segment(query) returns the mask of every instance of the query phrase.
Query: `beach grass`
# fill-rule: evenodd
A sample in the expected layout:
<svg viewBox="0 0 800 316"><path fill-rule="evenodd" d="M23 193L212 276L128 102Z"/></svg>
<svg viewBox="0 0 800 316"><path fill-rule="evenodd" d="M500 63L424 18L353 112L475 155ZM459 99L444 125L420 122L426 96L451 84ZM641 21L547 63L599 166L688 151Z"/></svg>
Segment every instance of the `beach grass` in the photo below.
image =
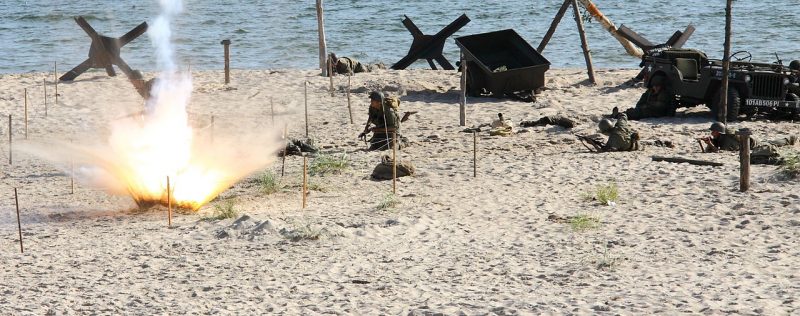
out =
<svg viewBox="0 0 800 316"><path fill-rule="evenodd" d="M395 194L389 193L390 194L386 194L376 208L377 211L383 211L395 208L401 204L400 200Z"/></svg>
<svg viewBox="0 0 800 316"><path fill-rule="evenodd" d="M587 192L583 194L583 198L588 201L596 201L604 205L611 205L611 201L615 203L619 200L619 190L617 184L613 182L610 183L599 185L595 187L593 191Z"/></svg>
<svg viewBox="0 0 800 316"><path fill-rule="evenodd" d="M596 216L585 214L579 214L569 218L568 221L569 224L572 229L577 232L581 232L596 228L600 226L600 219Z"/></svg>
<svg viewBox="0 0 800 316"><path fill-rule="evenodd" d="M350 163L348 155L344 154L339 155L319 155L313 159L309 168L309 175L323 175L327 174L340 173L350 167Z"/></svg>
<svg viewBox="0 0 800 316"><path fill-rule="evenodd" d="M784 155L784 159L783 160L779 167L779 172L786 177L790 179L795 179L800 178L800 154L796 152L792 152Z"/></svg>
<svg viewBox="0 0 800 316"><path fill-rule="evenodd" d="M270 194L275 193L281 190L283 186L278 177L271 171L266 171L261 174L257 180L262 192L266 194Z"/></svg>
<svg viewBox="0 0 800 316"><path fill-rule="evenodd" d="M203 218L203 220L222 220L231 218L235 218L239 215L239 211L236 208L236 203L235 199L227 199L222 201L214 206L214 210L211 215Z"/></svg>

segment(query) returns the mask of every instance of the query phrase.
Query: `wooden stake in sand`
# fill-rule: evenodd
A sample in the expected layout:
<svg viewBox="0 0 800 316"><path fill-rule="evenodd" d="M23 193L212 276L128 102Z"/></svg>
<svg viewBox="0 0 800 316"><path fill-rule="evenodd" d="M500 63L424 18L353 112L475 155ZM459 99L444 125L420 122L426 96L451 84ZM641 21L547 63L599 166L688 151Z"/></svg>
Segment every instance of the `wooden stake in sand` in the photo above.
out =
<svg viewBox="0 0 800 316"><path fill-rule="evenodd" d="M397 133L393 131L392 140L392 149L393 153L392 162L392 190L393 194L396 194L396 189L397 167L397 154L396 156L397 148Z"/></svg>
<svg viewBox="0 0 800 316"><path fill-rule="evenodd" d="M466 126L466 91L467 63L462 52L460 61L461 69L461 80L460 84L461 90L461 94L459 100L459 122L460 126Z"/></svg>
<svg viewBox="0 0 800 316"><path fill-rule="evenodd" d="M270 97L270 101L271 115L271 122L274 128L275 121L274 118L274 104L273 99L274 98Z"/></svg>
<svg viewBox="0 0 800 316"><path fill-rule="evenodd" d="M284 127L283 137L286 141L284 146L282 158L281 173L281 178L283 178L285 170L285 163L287 154L286 149L288 142L287 135L288 137L288 122Z"/></svg>
<svg viewBox="0 0 800 316"><path fill-rule="evenodd" d="M327 67L328 75L330 83L330 91L331 97L335 97L334 92L333 71L333 67L332 60L329 56L326 63Z"/></svg>
<svg viewBox="0 0 800 316"><path fill-rule="evenodd" d="M327 53L325 35L324 27L324 23L323 0L316 0L316 7L318 27L319 45L319 65L321 69L323 77L327 75L326 63L326 59Z"/></svg>
<svg viewBox="0 0 800 316"><path fill-rule="evenodd" d="M70 194L74 194L74 161L75 160L71 159L70 164L71 169L70 174Z"/></svg>
<svg viewBox="0 0 800 316"><path fill-rule="evenodd" d="M580 37L588 73L589 80L594 84L596 84L595 74L593 68L592 62L591 53L588 46L588 43L584 29L583 24L582 18L578 8L577 0L572 0L572 4L574 11L575 18L577 25L578 30Z"/></svg>
<svg viewBox="0 0 800 316"><path fill-rule="evenodd" d="M750 139L751 131L746 128L742 128L736 133L739 135L740 145L740 191L743 192L748 191L749 187L750 169Z"/></svg>
<svg viewBox="0 0 800 316"><path fill-rule="evenodd" d="M303 175L302 196L302 208L305 209L307 204L307 156L303 155Z"/></svg>
<svg viewBox="0 0 800 316"><path fill-rule="evenodd" d="M15 186L14 191L14 196L15 200L16 210L18 225L19 238L20 248L21 253L24 253L23 242L21 230L21 225L19 207L17 189Z"/></svg>
<svg viewBox="0 0 800 316"><path fill-rule="evenodd" d="M47 117L48 108L47 103L47 97L46 84L46 80L47 79L43 78L43 90L44 96L43 101L44 99L44 107L45 117Z"/></svg>
<svg viewBox="0 0 800 316"><path fill-rule="evenodd" d="M12 165L12 119L12 115L8 114L8 134L9 154L9 165Z"/></svg>
<svg viewBox="0 0 800 316"><path fill-rule="evenodd" d="M225 80L225 84L228 84L230 81L230 56L229 47L231 43L232 42L228 39L224 39L226 40L221 41L221 43L224 47L224 62Z"/></svg>
<svg viewBox="0 0 800 316"><path fill-rule="evenodd" d="M477 177L477 132L473 130L473 177Z"/></svg>
<svg viewBox="0 0 800 316"><path fill-rule="evenodd" d="M28 138L28 111L27 92L27 88L25 88L24 91L24 123L25 130L24 128L25 136L26 141Z"/></svg>
<svg viewBox="0 0 800 316"><path fill-rule="evenodd" d="M348 76L347 97L347 103L350 121L350 124L354 124L352 111L350 94L351 88L351 76L349 72L348 71Z"/></svg>
<svg viewBox="0 0 800 316"><path fill-rule="evenodd" d="M168 227L171 227L172 211L171 196L171 192L170 179L168 175L166 178L167 193L168 209Z"/></svg>
<svg viewBox="0 0 800 316"><path fill-rule="evenodd" d="M58 84L57 67L57 61L54 61L54 78L55 96L55 104L53 105L57 105L58 103Z"/></svg>
<svg viewBox="0 0 800 316"><path fill-rule="evenodd" d="M307 93L308 81L304 81L304 101L305 107L304 105L305 117L305 131L306 139L308 139L309 135L309 129L308 108L308 95Z"/></svg>

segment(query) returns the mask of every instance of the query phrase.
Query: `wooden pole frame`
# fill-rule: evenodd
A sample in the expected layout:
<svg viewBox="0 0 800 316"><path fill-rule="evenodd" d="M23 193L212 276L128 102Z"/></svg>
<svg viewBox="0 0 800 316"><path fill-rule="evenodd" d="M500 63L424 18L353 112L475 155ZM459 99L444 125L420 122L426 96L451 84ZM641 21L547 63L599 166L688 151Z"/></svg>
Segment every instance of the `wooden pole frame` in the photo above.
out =
<svg viewBox="0 0 800 316"><path fill-rule="evenodd" d="M308 179L307 170L307 156L303 155L303 175L302 196L302 208L305 209L307 205L307 177Z"/></svg>
<svg viewBox="0 0 800 316"><path fill-rule="evenodd" d="M19 207L18 196L17 188L15 186L14 188L14 195L15 201L16 211L18 226L19 237L20 251L22 253L24 253L23 240L21 229L21 224Z"/></svg>
<svg viewBox="0 0 800 316"><path fill-rule="evenodd" d="M731 38L731 22L732 0L727 0L725 12L726 13L725 36L724 45L723 68L722 80L720 89L720 104L716 105L719 107L717 110L719 120L727 127L727 111L729 82L730 64Z"/></svg>
<svg viewBox="0 0 800 316"><path fill-rule="evenodd" d="M396 191L397 167L397 134L395 130L392 135L392 150L393 154L392 159L392 193L396 195Z"/></svg>
<svg viewBox="0 0 800 316"><path fill-rule="evenodd" d="M305 131L306 139L310 138L309 137L309 127L308 106L308 81L304 81L304 102L305 122Z"/></svg>
<svg viewBox="0 0 800 316"><path fill-rule="evenodd" d="M571 3L571 0L565 0L551 23L550 27L541 41L537 49L537 52L542 53L546 46L549 42L557 28L558 25L569 7Z"/></svg>
<svg viewBox="0 0 800 316"><path fill-rule="evenodd" d="M460 56L461 74L460 86L461 88L461 94L459 98L459 126L466 126L466 91L467 87L466 83L467 73L467 63L465 59L463 52Z"/></svg>
<svg viewBox="0 0 800 316"><path fill-rule="evenodd" d="M346 97L347 95L347 102L348 110L349 114L350 124L354 124L352 109L351 104L351 75L348 71L347 78L348 76L348 83Z"/></svg>
<svg viewBox="0 0 800 316"><path fill-rule="evenodd" d="M44 104L44 116L47 117L48 113L47 95L46 82L46 78L43 78L42 83L43 81L43 90L44 98L43 96Z"/></svg>
<svg viewBox="0 0 800 316"><path fill-rule="evenodd" d="M581 15L578 8L578 4L577 0L572 0L572 6L574 11L575 19L580 37L585 60L587 67L588 76L590 81L594 84L596 83L595 75L592 62L591 52L588 45L588 41L585 32Z"/></svg>
<svg viewBox="0 0 800 316"><path fill-rule="evenodd" d="M316 0L316 8L318 27L319 54L319 66L321 70L323 76L328 76L327 72L326 61L327 51L325 35L324 24L324 17L323 0Z"/></svg>
<svg viewBox="0 0 800 316"><path fill-rule="evenodd" d="M27 88L24 88L24 128L25 138L27 141L28 137L28 120L29 122L28 115L28 103L27 92Z"/></svg>

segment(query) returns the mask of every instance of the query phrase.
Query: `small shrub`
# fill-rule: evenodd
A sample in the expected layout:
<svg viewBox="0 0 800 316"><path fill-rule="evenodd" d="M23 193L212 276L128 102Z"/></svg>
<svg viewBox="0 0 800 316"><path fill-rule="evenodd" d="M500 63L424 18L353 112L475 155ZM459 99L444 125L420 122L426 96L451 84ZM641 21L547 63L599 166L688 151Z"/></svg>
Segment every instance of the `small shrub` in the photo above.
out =
<svg viewBox="0 0 800 316"><path fill-rule="evenodd" d="M262 173L258 179L258 182L261 188L261 191L266 194L270 194L275 193L281 190L283 186L280 182L279 178L271 171L266 171Z"/></svg>
<svg viewBox="0 0 800 316"><path fill-rule="evenodd" d="M589 215L583 214L579 214L568 219L568 222L574 231L580 232L599 227L601 221L597 217Z"/></svg>
<svg viewBox="0 0 800 316"><path fill-rule="evenodd" d="M396 195L391 193L386 195L385 195L381 202L380 202L376 208L379 212L380 211L391 209L401 204L400 198L399 200Z"/></svg>
<svg viewBox="0 0 800 316"><path fill-rule="evenodd" d="M797 152L793 152L785 155L783 161L779 167L779 172L785 176L790 179L795 179L800 178L800 156Z"/></svg>
<svg viewBox="0 0 800 316"><path fill-rule="evenodd" d="M610 255L608 247L604 246L604 250L602 256L596 260L597 268L601 270L612 270L617 267L620 258Z"/></svg>
<svg viewBox="0 0 800 316"><path fill-rule="evenodd" d="M220 220L232 218L236 218L239 213L235 208L235 200L229 199L215 205L214 206L214 211L210 216L202 218L205 220Z"/></svg>
<svg viewBox="0 0 800 316"><path fill-rule="evenodd" d="M350 165L349 158L345 153L340 155L320 155L314 158L309 168L309 175L322 175L330 173L339 173L347 169Z"/></svg>
<svg viewBox="0 0 800 316"><path fill-rule="evenodd" d="M615 182L603 185L598 185L593 192L587 193L582 194L583 199L590 201L597 201L601 204L605 205L609 205L613 202L617 202L619 197L618 187Z"/></svg>

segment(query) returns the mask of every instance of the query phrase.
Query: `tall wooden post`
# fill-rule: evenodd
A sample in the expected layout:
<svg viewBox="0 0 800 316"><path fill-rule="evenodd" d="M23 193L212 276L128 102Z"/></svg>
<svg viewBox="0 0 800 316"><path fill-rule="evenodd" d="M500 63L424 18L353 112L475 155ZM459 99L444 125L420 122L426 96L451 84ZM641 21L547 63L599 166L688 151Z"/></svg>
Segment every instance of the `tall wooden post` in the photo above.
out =
<svg viewBox="0 0 800 316"><path fill-rule="evenodd" d="M214 136L215 122L215 118L212 114L210 124L210 141L212 145L214 142Z"/></svg>
<svg viewBox="0 0 800 316"><path fill-rule="evenodd" d="M393 194L396 194L396 189L397 167L397 144L398 142L396 136L397 138L397 133L393 131L392 138L392 149L393 153L392 160L392 190Z"/></svg>
<svg viewBox="0 0 800 316"><path fill-rule="evenodd" d="M351 103L351 75L348 71L347 77L348 76L347 97L347 103L350 121L350 124L354 124Z"/></svg>
<svg viewBox="0 0 800 316"><path fill-rule="evenodd" d="M25 138L27 141L28 137L28 111L27 88L25 88L24 91L24 129Z"/></svg>
<svg viewBox="0 0 800 316"><path fill-rule="evenodd" d="M591 54L585 32L584 30L582 18L578 8L577 0L572 0L572 4L577 25L580 37L588 73L589 80L594 84L596 84L595 74L593 68Z"/></svg>
<svg viewBox="0 0 800 316"><path fill-rule="evenodd" d="M537 52L541 53L549 42L557 27L566 11L571 3L571 0L565 0L553 20L548 30L537 48Z"/></svg>
<svg viewBox="0 0 800 316"><path fill-rule="evenodd" d="M466 83L467 73L467 63L464 57L463 52L460 59L461 71L461 80L460 84L461 90L461 94L459 100L459 122L460 126L466 126L466 91L467 87Z"/></svg>
<svg viewBox="0 0 800 316"><path fill-rule="evenodd" d="M231 43L232 42L228 39L224 39L226 40L221 41L221 43L224 47L224 58L225 84L228 84L230 81L230 54L229 47Z"/></svg>
<svg viewBox="0 0 800 316"><path fill-rule="evenodd" d="M48 111L47 99L46 80L47 79L43 78L43 90L44 98L43 96L44 104L44 111L45 117L47 117Z"/></svg>
<svg viewBox="0 0 800 316"><path fill-rule="evenodd" d="M54 105L58 105L58 84L57 67L57 63L58 62L54 61L54 81L55 93L54 98L55 96L55 101Z"/></svg>
<svg viewBox="0 0 800 316"><path fill-rule="evenodd" d="M720 94L720 104L716 105L718 106L717 113L721 117L717 118L727 126L727 121L728 87L729 80L730 66L731 36L731 20L732 0L726 0L726 11L725 38L724 45L723 68L722 80Z"/></svg>
<svg viewBox="0 0 800 316"><path fill-rule="evenodd" d="M12 165L12 120L12 116L10 113L8 116L8 134L9 154L9 165Z"/></svg>
<svg viewBox="0 0 800 316"><path fill-rule="evenodd" d="M325 67L326 61L327 52L325 34L324 27L324 23L323 0L316 0L316 7L318 27L319 49L319 65L321 69L323 76L327 76L327 67Z"/></svg>
<svg viewBox="0 0 800 316"><path fill-rule="evenodd" d="M15 186L14 191L14 196L15 200L16 212L18 224L19 239L20 249L21 253L24 253L23 240L22 234L21 231L21 222L20 217L19 206L17 189Z"/></svg>
<svg viewBox="0 0 800 316"><path fill-rule="evenodd" d="M71 159L70 164L71 171L70 172L70 194L74 194L74 173L75 175L74 166L74 159Z"/></svg>
<svg viewBox="0 0 800 316"><path fill-rule="evenodd" d="M473 130L473 177L477 177L477 132Z"/></svg>
<svg viewBox="0 0 800 316"><path fill-rule="evenodd" d="M308 108L308 94L307 89L308 85L308 81L304 81L304 102L305 122L305 131L306 139L310 138L309 137L309 129Z"/></svg>
<svg viewBox="0 0 800 316"><path fill-rule="evenodd" d="M305 209L307 205L307 156L303 155L303 176L302 197L302 208Z"/></svg>
<svg viewBox="0 0 800 316"><path fill-rule="evenodd" d="M740 145L740 191L743 192L747 191L749 188L750 166L750 139L751 131L746 128L738 130L737 134L739 135Z"/></svg>
<svg viewBox="0 0 800 316"><path fill-rule="evenodd" d="M333 71L332 60L329 56L327 59L326 65L327 63L327 68L330 85L329 90L330 88L330 93L331 97L334 97L334 90Z"/></svg>
<svg viewBox="0 0 800 316"><path fill-rule="evenodd" d="M270 100L271 116L271 121L274 128L275 123L274 106L273 98L271 97L270 96Z"/></svg>

